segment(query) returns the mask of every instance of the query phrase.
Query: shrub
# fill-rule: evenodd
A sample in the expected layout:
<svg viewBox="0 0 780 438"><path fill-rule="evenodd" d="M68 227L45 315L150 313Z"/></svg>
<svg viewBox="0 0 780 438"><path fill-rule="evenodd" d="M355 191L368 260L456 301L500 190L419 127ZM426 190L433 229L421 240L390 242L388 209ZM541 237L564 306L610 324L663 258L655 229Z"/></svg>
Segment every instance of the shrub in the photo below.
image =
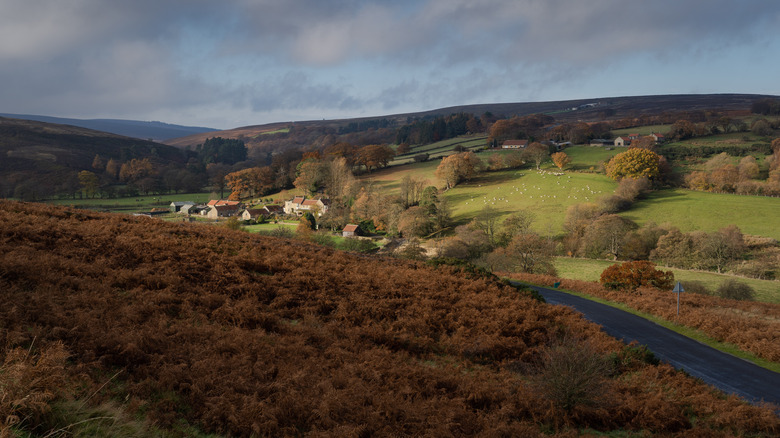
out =
<svg viewBox="0 0 780 438"><path fill-rule="evenodd" d="M746 301L753 301L755 298L755 292L753 288L746 284L737 281L733 279L728 279L721 284L716 291L717 295L723 298Z"/></svg>
<svg viewBox="0 0 780 438"><path fill-rule="evenodd" d="M558 408L568 413L578 406L593 406L603 399L608 389L608 377L613 370L610 358L600 354L585 341L567 335L556 341L542 352L539 365L539 369L533 379L534 385L543 397L551 402Z"/></svg>
<svg viewBox="0 0 780 438"><path fill-rule="evenodd" d="M654 263L647 261L632 261L610 266L603 271L600 277L600 281L606 288L628 290L633 291L642 286L651 286L660 289L672 289L674 281L674 274L670 271L665 272L655 269Z"/></svg>
<svg viewBox="0 0 780 438"><path fill-rule="evenodd" d="M685 292L703 295L712 295L712 291L709 290L702 282L698 281L686 281L683 285Z"/></svg>

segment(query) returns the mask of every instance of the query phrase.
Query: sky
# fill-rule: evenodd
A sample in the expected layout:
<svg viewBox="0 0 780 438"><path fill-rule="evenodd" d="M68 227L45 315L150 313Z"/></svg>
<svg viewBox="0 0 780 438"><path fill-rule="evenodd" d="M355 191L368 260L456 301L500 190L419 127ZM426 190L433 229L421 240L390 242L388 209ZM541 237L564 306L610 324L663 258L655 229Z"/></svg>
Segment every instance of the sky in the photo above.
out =
<svg viewBox="0 0 780 438"><path fill-rule="evenodd" d="M76 118L119 118L225 129L276 122L379 116L479 103L530 102L625 96L688 93L731 93L780 94L780 0L199 0L0 0L0 112Z"/></svg>

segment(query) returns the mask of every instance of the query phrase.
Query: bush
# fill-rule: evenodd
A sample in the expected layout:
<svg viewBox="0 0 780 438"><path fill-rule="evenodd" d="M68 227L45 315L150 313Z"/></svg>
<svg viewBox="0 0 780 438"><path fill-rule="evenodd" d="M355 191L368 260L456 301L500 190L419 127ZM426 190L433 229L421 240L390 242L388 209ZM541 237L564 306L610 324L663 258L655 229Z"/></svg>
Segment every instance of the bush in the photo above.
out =
<svg viewBox="0 0 780 438"><path fill-rule="evenodd" d="M709 290L702 282L698 281L686 281L683 286L685 292L703 295L712 295L712 291Z"/></svg>
<svg viewBox="0 0 780 438"><path fill-rule="evenodd" d="M654 263L647 261L631 261L610 266L603 271L600 277L600 281L606 288L613 289L619 289L633 291L642 286L649 286L661 289L672 289L674 281L674 274L670 271L665 272L655 269Z"/></svg>
<svg viewBox="0 0 780 438"><path fill-rule="evenodd" d="M716 291L717 295L723 298L745 301L753 301L755 298L755 292L752 287L744 283L739 282L733 279L728 279L721 284Z"/></svg>

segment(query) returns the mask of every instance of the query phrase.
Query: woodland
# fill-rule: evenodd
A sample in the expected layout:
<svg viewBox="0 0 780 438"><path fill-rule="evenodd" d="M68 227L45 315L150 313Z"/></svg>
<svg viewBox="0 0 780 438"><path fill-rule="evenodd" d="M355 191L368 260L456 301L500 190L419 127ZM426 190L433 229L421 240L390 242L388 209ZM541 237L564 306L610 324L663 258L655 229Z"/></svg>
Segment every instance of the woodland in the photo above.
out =
<svg viewBox="0 0 780 438"><path fill-rule="evenodd" d="M771 436L780 433L777 407L750 405L735 396L728 396L657 361L644 348L615 341L570 309L545 304L534 294L471 265L440 260L436 263L364 256L295 240L254 235L221 227L158 220L13 201L0 201L0 347L0 436L12 436L569 436L602 434L684 436Z"/></svg>

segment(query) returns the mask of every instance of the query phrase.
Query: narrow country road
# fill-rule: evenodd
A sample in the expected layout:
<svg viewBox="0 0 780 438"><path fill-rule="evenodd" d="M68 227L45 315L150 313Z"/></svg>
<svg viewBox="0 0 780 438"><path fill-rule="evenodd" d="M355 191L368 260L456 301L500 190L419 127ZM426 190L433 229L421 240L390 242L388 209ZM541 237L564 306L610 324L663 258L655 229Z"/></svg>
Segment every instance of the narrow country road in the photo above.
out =
<svg viewBox="0 0 780 438"><path fill-rule="evenodd" d="M765 401L780 406L780 374L760 367L750 362L717 350L642 318L618 309L550 288L531 286L550 304L569 306L582 313L589 320L602 326L606 333L627 343L635 340L646 346L661 360L728 393L736 394L754 403Z"/></svg>

